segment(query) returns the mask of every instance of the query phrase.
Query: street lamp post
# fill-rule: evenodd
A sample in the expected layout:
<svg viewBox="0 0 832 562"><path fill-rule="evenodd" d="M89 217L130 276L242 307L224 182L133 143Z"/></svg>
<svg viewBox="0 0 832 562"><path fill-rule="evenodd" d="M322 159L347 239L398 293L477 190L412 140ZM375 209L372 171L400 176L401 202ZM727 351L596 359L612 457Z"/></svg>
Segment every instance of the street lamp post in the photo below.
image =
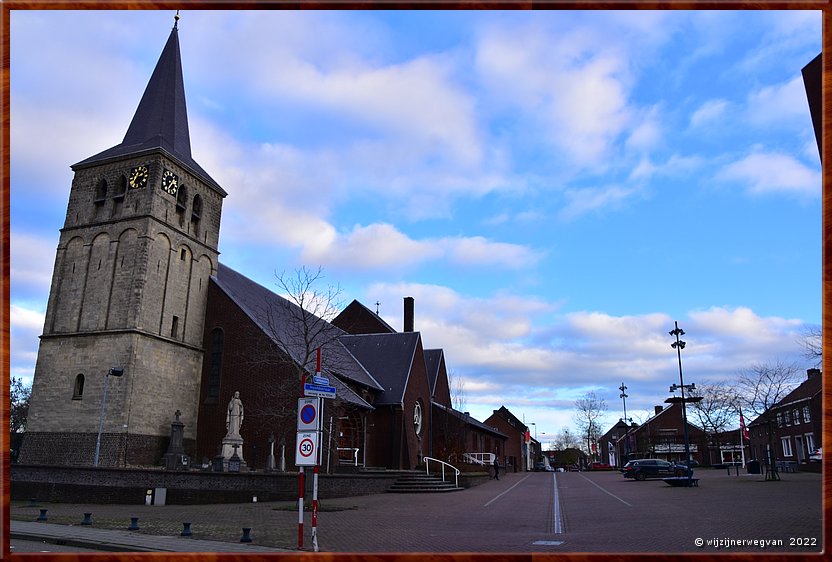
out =
<svg viewBox="0 0 832 562"><path fill-rule="evenodd" d="M680 336L685 334L684 330L680 329L677 321L674 322L675 328L669 334L676 337L676 341L671 344L672 348L676 349L678 359L680 383L677 387L681 389L682 399L682 412L684 435L685 454L686 464L686 470L688 477L688 486L690 486L692 477L691 470L691 463L689 439L687 420L686 415L685 388L683 380L681 357L681 351L686 346L685 342L680 339ZM677 386L675 384L670 388L673 392Z"/></svg>
<svg viewBox="0 0 832 562"><path fill-rule="evenodd" d="M622 398L623 404L624 418L623 416L622 420L625 424L624 445L624 462L626 463L629 454L628 447L628 433L629 427L626 408L626 398L629 396L624 392L628 388L622 381L622 385L618 388L621 390L620 398Z"/></svg>
<svg viewBox="0 0 832 562"><path fill-rule="evenodd" d="M124 373L124 368L111 368L105 376L105 380L99 419L99 426L97 436L94 459L94 467L98 467L99 461L101 437L103 429L104 417L107 395L109 376L121 377Z"/></svg>

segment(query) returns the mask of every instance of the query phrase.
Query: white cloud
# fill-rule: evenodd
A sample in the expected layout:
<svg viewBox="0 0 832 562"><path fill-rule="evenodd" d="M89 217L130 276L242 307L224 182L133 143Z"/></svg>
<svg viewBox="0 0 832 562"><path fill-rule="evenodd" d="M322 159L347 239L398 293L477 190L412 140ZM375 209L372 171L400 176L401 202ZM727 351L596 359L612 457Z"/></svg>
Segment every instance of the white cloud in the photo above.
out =
<svg viewBox="0 0 832 562"><path fill-rule="evenodd" d="M610 207L616 207L640 192L638 187L611 186L599 188L568 189L564 193L567 203L559 213L559 218L564 221L569 221L588 213L598 211Z"/></svg>
<svg viewBox="0 0 832 562"><path fill-rule="evenodd" d="M715 177L718 181L735 182L742 184L750 194L757 195L777 193L812 198L820 196L821 190L821 177L820 172L812 169L788 154L755 152L737 161L727 165L718 171Z"/></svg>
<svg viewBox="0 0 832 562"><path fill-rule="evenodd" d="M811 122L802 75L797 71L793 78L785 83L767 86L749 93L746 114L747 121L759 127L770 127L776 125L799 129L804 129L811 126Z"/></svg>
<svg viewBox="0 0 832 562"><path fill-rule="evenodd" d="M47 294L51 283L52 271L54 264L54 256L57 245L57 234L43 237L14 230L10 234L10 278L14 288L14 292L18 298L28 299L35 294L39 296Z"/></svg>
<svg viewBox="0 0 832 562"><path fill-rule="evenodd" d="M730 105L728 101L723 99L713 99L708 101L703 104L691 115L690 124L693 127L707 126L723 118L727 111Z"/></svg>
<svg viewBox="0 0 832 562"><path fill-rule="evenodd" d="M484 82L491 87L490 95L511 107L519 107L538 131L533 133L545 135L561 152L568 154L564 161L576 166L591 166L603 163L610 153L613 143L622 135L632 119L632 111L628 103L630 77L625 53L611 48L598 48L603 42L593 43L594 32L582 27L558 37L533 26L521 29L489 29L482 34L477 46L476 67Z"/></svg>

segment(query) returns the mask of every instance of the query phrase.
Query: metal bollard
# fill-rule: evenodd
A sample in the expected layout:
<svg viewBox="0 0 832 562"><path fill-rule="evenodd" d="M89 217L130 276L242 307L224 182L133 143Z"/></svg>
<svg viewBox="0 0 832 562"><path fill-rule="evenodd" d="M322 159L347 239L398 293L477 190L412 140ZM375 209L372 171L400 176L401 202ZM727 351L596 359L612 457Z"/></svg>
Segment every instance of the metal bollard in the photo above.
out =
<svg viewBox="0 0 832 562"><path fill-rule="evenodd" d="M138 517L130 517L131 521L129 526L126 528L129 530L139 530L138 519Z"/></svg>
<svg viewBox="0 0 832 562"><path fill-rule="evenodd" d="M183 522L183 530L180 534L180 536L190 536L192 535L191 528L191 523L189 522Z"/></svg>
<svg viewBox="0 0 832 562"><path fill-rule="evenodd" d="M92 525L91 513L84 513L84 518L82 522L79 524L84 525L88 525L86 526Z"/></svg>
<svg viewBox="0 0 832 562"><path fill-rule="evenodd" d="M242 528L243 534L243 535L240 540L241 543L247 543L252 542L252 539L250 535L251 529L252 528Z"/></svg>
<svg viewBox="0 0 832 562"><path fill-rule="evenodd" d="M40 513L36 520L37 521L47 521L47 509L40 509Z"/></svg>

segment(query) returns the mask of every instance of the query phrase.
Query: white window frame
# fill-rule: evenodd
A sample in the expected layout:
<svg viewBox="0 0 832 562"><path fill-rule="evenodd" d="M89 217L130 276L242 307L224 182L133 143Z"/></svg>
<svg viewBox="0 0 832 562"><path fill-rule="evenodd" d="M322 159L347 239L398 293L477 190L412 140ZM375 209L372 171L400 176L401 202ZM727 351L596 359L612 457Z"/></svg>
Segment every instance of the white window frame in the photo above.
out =
<svg viewBox="0 0 832 562"><path fill-rule="evenodd" d="M793 453L791 441L791 437L781 437L781 443L784 457L792 457Z"/></svg>
<svg viewBox="0 0 832 562"><path fill-rule="evenodd" d="M784 416L784 422L786 427L790 427L792 424L791 416L791 412L789 410L785 410L784 413L783 418Z"/></svg>
<svg viewBox="0 0 832 562"><path fill-rule="evenodd" d="M799 425L800 423L800 410L797 408L795 408L792 413L793 421L794 425Z"/></svg>
<svg viewBox="0 0 832 562"><path fill-rule="evenodd" d="M815 448L813 433L805 433L804 436L805 443L808 451L810 455L814 452Z"/></svg>
<svg viewBox="0 0 832 562"><path fill-rule="evenodd" d="M804 423L810 423L811 421L811 416L810 409L809 405L805 405L804 407L803 405L803 419Z"/></svg>
<svg viewBox="0 0 832 562"><path fill-rule="evenodd" d="M782 428L783 426L783 417L781 412L778 412L776 415L777 424L778 428Z"/></svg>

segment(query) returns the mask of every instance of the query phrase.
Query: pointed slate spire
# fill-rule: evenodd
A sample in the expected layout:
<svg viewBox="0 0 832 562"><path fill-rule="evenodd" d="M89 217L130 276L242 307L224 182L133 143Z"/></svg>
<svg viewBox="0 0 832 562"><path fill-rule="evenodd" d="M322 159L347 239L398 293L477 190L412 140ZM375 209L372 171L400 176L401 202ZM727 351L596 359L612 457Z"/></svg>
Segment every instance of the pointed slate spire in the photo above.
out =
<svg viewBox="0 0 832 562"><path fill-rule="evenodd" d="M76 164L72 168L84 167L107 160L160 150L173 157L211 185L226 194L219 186L192 158L178 34L178 20L170 34L123 140L120 144Z"/></svg>

